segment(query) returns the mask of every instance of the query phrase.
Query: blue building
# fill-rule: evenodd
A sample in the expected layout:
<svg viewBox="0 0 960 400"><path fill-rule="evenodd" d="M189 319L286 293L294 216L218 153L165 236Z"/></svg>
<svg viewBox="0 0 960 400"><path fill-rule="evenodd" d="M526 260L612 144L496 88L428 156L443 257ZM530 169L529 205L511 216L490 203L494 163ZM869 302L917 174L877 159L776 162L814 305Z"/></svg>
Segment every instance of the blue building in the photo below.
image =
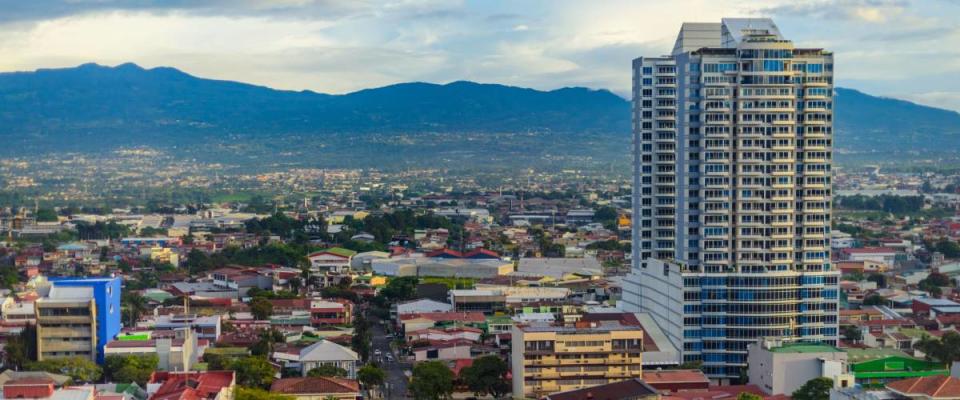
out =
<svg viewBox="0 0 960 400"><path fill-rule="evenodd" d="M97 362L102 364L104 360L104 349L107 343L115 338L121 330L121 278L98 277L96 278L51 278L50 280L54 288L73 287L87 287L92 288L96 312Z"/></svg>

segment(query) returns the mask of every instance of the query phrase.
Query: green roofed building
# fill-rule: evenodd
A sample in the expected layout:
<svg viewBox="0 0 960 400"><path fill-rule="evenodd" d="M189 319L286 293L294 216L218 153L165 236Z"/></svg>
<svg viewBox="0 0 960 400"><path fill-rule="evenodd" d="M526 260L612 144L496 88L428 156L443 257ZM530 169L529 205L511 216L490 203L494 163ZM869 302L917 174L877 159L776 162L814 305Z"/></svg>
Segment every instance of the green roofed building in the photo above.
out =
<svg viewBox="0 0 960 400"><path fill-rule="evenodd" d="M117 335L116 339L120 341L146 341L152 338L152 331L141 331L139 332L124 332Z"/></svg>
<svg viewBox="0 0 960 400"><path fill-rule="evenodd" d="M337 247L333 247L317 251L308 255L307 257L311 264L311 271L315 273L320 272L344 273L350 271L352 258L357 252L347 249Z"/></svg>
<svg viewBox="0 0 960 400"><path fill-rule="evenodd" d="M882 388L886 383L909 378L939 375L951 375L949 370L944 364L906 357L893 356L851 364L850 371L854 376L857 384L870 388Z"/></svg>
<svg viewBox="0 0 960 400"><path fill-rule="evenodd" d="M486 334L494 335L501 333L509 333L511 330L514 324L510 316L496 315L494 316L487 316L485 322L482 328Z"/></svg>
<svg viewBox="0 0 960 400"><path fill-rule="evenodd" d="M822 377L831 378L836 388L851 387L854 379L846 373L847 353L831 345L809 342L792 342L769 338L749 345L747 361L750 366L746 371L749 383L757 386L769 395L791 394L811 379Z"/></svg>
<svg viewBox="0 0 960 400"><path fill-rule="evenodd" d="M357 254L357 252L352 250L347 249L338 247L332 247L334 248L329 248L322 251L331 253L345 257L351 257Z"/></svg>

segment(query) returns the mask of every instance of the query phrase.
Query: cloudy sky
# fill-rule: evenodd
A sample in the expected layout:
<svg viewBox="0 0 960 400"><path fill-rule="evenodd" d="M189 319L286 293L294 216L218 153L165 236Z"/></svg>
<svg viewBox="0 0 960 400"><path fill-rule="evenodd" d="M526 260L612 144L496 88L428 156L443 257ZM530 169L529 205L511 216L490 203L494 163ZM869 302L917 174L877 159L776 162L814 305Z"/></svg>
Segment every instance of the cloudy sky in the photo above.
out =
<svg viewBox="0 0 960 400"><path fill-rule="evenodd" d="M467 1L409 0L0 0L0 72L71 66L89 62L113 65L131 61L146 67L172 66L198 76L242 81L279 88L338 93L408 81L448 82L461 79L551 89L574 85L608 89L625 96L629 91L631 58L642 55L659 55L669 52L682 21L716 21L725 16L773 17L787 37L804 47L824 47L835 51L838 84L880 95L905 98L927 104L960 110L960 0L763 0L719 1L487 0Z"/></svg>

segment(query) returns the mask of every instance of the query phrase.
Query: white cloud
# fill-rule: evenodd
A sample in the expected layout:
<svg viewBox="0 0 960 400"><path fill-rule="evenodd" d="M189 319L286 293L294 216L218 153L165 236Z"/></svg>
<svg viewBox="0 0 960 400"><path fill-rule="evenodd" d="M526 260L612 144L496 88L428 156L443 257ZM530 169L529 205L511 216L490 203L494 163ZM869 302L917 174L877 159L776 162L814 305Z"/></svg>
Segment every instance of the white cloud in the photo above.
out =
<svg viewBox="0 0 960 400"><path fill-rule="evenodd" d="M75 65L91 61L112 64L132 61L148 66L170 65L200 76L243 81L289 89L306 89L337 93L392 83L417 80L441 82L462 79L520 85L544 89L581 85L609 89L622 94L629 93L631 58L642 55L657 55L669 52L682 21L719 21L721 17L774 16L783 33L803 47L826 47L836 52L838 82L852 82L874 94L918 96L925 93L960 91L955 75L960 69L960 15L960 3L859 0L797 2L790 0L710 1L651 1L617 0L586 3L572 0L490 1L392 0L381 2L365 0L242 0L153 1L148 3L98 2L86 9L76 4L45 0L60 7L21 7L0 20L22 22L0 24L0 70L24 70ZM145 4L149 6L118 8L117 4Z"/></svg>

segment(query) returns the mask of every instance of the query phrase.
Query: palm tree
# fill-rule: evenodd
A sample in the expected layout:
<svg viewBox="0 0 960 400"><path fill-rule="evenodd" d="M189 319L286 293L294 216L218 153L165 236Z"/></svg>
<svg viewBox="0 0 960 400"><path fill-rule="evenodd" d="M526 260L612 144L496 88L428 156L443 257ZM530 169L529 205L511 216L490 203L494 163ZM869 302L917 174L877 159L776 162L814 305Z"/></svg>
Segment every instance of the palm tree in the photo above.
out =
<svg viewBox="0 0 960 400"><path fill-rule="evenodd" d="M137 292L133 291L128 291L122 295L121 302L121 309L125 311L122 315L126 317L125 325L134 326L140 318L147 310L147 300Z"/></svg>

